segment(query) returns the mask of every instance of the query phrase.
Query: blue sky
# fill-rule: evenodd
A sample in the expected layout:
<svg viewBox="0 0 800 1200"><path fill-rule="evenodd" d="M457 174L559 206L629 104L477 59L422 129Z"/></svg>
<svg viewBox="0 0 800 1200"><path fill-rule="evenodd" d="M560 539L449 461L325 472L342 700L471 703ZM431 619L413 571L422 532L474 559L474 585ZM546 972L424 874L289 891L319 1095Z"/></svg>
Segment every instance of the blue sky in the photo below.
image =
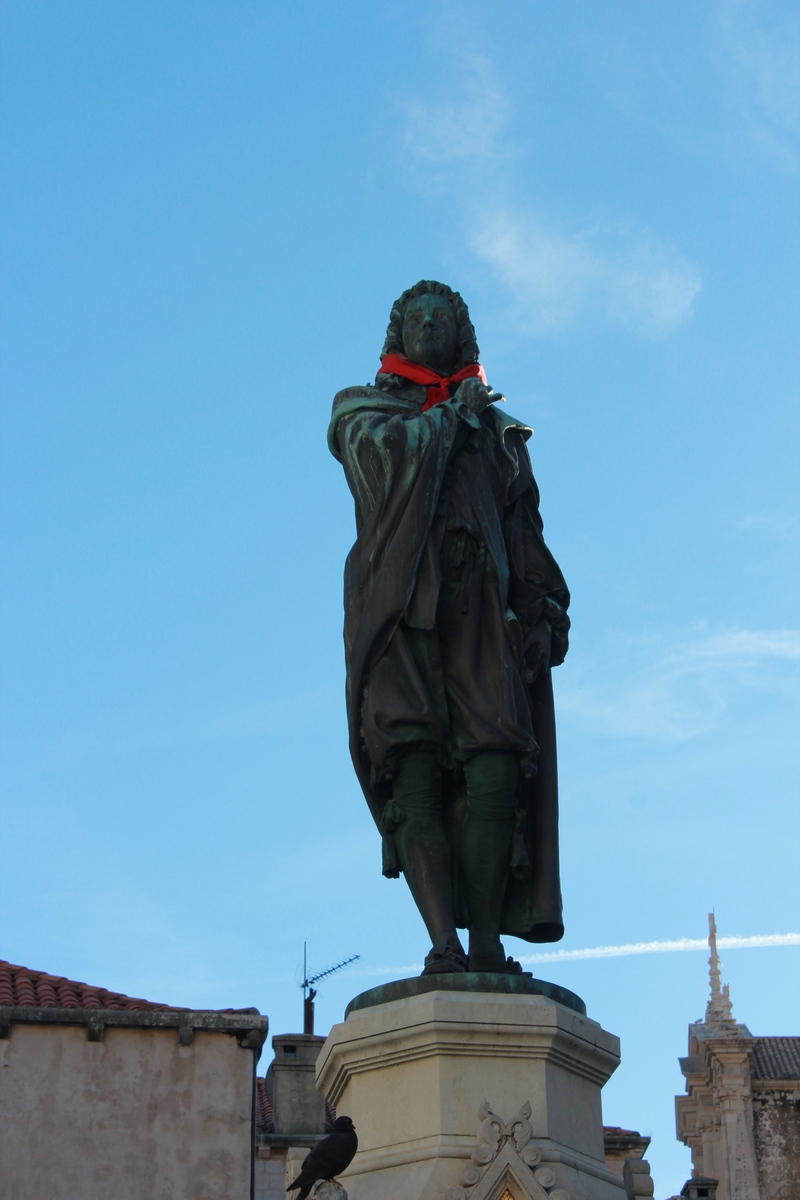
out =
<svg viewBox="0 0 800 1200"><path fill-rule="evenodd" d="M531 447L548 540L573 590L573 648L557 675L567 949L703 937L714 906L721 936L797 932L800 610L798 181L800 177L800 18L784 3L415 3L234 3L36 4L2 6L2 579L3 957L137 995L198 1007L258 1005L279 1033L300 1021L296 972L306 938L314 967L360 952L361 962L320 991L319 1027L339 1021L348 998L425 954L424 931L403 885L380 878L378 841L347 759L341 638L341 568L353 537L352 501L324 439L333 392L373 377L392 300L421 276L450 282L469 302L489 379L536 432ZM677 1192L689 1173L689 1153L674 1140L673 1106L688 1022L703 1014L707 987L704 954L689 950L548 963L531 969L580 993L594 1017L622 1038L623 1064L605 1091L605 1121L649 1132L657 1198ZM735 1016L758 1034L797 1034L798 946L726 951Z"/></svg>

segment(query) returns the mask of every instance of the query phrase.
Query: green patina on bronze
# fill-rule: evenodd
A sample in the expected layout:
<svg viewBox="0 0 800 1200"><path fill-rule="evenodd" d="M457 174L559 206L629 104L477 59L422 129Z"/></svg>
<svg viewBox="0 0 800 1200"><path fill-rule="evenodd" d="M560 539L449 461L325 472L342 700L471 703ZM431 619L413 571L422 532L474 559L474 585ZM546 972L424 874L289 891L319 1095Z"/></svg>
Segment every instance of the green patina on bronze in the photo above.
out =
<svg viewBox="0 0 800 1200"><path fill-rule="evenodd" d="M586 1006L581 998L566 988L525 975L514 975L484 972L470 972L462 974L429 975L394 981L368 990L355 997L346 1008L345 1019L352 1013L363 1009L436 991L488 994L509 994L525 996L540 996L553 1001L573 1010L582 1016L586 1016Z"/></svg>

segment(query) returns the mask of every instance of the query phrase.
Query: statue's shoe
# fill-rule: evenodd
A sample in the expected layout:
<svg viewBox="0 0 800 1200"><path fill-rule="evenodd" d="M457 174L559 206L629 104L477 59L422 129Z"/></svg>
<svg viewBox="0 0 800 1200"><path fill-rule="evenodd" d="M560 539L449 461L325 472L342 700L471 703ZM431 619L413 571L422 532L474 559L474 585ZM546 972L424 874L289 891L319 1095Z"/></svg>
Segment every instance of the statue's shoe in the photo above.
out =
<svg viewBox="0 0 800 1200"><path fill-rule="evenodd" d="M460 973L465 973L468 969L468 961L465 953L448 945L442 949L432 948L426 957L422 975L430 975Z"/></svg>
<svg viewBox="0 0 800 1200"><path fill-rule="evenodd" d="M472 972L517 975L532 975L532 973L524 971L522 965L511 957L490 955L470 954L468 969Z"/></svg>

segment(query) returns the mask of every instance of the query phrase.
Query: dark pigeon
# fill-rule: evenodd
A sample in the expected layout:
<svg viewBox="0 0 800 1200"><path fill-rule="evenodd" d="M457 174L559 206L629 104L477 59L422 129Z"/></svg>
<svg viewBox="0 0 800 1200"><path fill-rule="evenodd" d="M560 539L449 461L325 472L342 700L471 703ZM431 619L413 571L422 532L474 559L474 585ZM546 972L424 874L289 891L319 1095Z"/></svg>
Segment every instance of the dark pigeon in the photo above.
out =
<svg viewBox="0 0 800 1200"><path fill-rule="evenodd" d="M355 1155L358 1144L355 1128L350 1116L340 1116L335 1119L332 1132L315 1145L303 1162L301 1172L287 1190L301 1189L295 1200L306 1200L315 1182L319 1180L329 1180L345 1170Z"/></svg>

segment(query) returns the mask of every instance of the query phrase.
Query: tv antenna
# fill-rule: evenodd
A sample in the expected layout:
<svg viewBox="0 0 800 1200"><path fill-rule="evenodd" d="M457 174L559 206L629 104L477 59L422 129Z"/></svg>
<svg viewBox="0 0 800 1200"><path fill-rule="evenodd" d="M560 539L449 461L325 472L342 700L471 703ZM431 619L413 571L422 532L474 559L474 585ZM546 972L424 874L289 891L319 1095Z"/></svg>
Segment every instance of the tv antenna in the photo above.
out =
<svg viewBox="0 0 800 1200"><path fill-rule="evenodd" d="M353 955L332 965L310 977L308 973L307 960L307 942L304 943L303 978L301 985L304 997L303 1004L303 1034L314 1034L314 1000L317 993L313 985L319 981L341 970L361 958L360 954Z"/></svg>

